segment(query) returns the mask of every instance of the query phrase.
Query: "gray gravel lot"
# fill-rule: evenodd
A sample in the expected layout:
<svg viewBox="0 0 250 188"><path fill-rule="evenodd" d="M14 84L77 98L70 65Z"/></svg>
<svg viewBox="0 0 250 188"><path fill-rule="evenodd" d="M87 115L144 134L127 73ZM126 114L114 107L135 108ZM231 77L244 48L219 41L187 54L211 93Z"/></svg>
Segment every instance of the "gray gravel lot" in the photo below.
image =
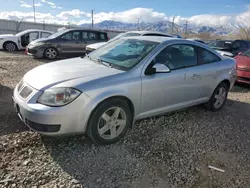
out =
<svg viewBox="0 0 250 188"><path fill-rule="evenodd" d="M11 98L13 88L27 71L48 61L35 60L20 53L12 55L0 51L0 187L47 187L66 187L111 188L115 187L128 188L146 187L169 188L175 187L182 188L239 188L250 187L250 87L236 85L229 95L229 99L224 107L220 112L214 113L205 110L199 106L153 118L143 120L136 123L124 139L116 144L108 146L96 146L88 139L83 136L51 137L45 137L30 131L20 122L12 106ZM225 170L225 172L220 172L209 169L208 164Z"/></svg>

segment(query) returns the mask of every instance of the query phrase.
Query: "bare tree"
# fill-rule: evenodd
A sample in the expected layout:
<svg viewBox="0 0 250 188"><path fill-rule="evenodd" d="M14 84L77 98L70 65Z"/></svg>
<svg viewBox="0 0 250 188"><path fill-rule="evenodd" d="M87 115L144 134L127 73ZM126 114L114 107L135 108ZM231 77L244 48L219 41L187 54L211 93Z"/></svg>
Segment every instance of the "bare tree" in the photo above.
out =
<svg viewBox="0 0 250 188"><path fill-rule="evenodd" d="M235 27L238 29L237 35L238 33L239 38L243 40L250 40L250 18L244 19L241 17L239 17L239 19L241 23L239 27Z"/></svg>

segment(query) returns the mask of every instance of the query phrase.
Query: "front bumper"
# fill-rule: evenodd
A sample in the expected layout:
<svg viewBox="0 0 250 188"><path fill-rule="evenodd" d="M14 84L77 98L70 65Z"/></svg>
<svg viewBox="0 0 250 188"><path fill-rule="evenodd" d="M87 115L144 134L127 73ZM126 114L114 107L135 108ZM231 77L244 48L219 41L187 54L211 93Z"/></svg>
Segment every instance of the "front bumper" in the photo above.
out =
<svg viewBox="0 0 250 188"><path fill-rule="evenodd" d="M237 82L250 84L250 70L245 70L247 71L241 70L237 70Z"/></svg>
<svg viewBox="0 0 250 188"><path fill-rule="evenodd" d="M43 58L44 54L44 48L42 47L35 47L33 48L28 46L26 52L27 50L26 54L37 58Z"/></svg>
<svg viewBox="0 0 250 188"><path fill-rule="evenodd" d="M32 130L40 133L46 135L58 135L79 133L83 133L85 132L89 116L91 112L85 109L85 108L89 101L89 97L82 93L79 97L69 104L61 107L51 107L36 103L37 98L42 94L42 91L35 90L34 87L32 94L26 99L21 98L18 91L17 92L17 86L14 90L13 101L18 115L23 122Z"/></svg>

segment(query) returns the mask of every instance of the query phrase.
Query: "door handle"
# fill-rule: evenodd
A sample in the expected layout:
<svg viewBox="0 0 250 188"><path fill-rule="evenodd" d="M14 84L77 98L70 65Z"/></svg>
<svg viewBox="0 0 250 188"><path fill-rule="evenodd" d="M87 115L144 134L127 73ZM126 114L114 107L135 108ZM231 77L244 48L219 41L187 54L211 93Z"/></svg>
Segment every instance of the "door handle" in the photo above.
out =
<svg viewBox="0 0 250 188"><path fill-rule="evenodd" d="M195 75L191 76L191 79L196 80L196 79L200 79L201 77L201 76L197 74L193 74Z"/></svg>

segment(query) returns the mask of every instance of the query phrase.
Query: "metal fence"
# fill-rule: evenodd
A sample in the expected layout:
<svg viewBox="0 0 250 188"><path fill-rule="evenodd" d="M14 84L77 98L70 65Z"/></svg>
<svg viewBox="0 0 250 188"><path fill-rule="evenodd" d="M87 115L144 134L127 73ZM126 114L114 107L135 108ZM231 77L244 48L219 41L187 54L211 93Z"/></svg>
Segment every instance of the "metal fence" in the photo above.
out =
<svg viewBox="0 0 250 188"><path fill-rule="evenodd" d="M8 20L0 19L0 34L15 34L22 31L29 29L40 29L45 30L52 31L56 32L58 29L63 27L70 28L77 28L80 26L70 25L59 25L55 24L39 23L30 22L22 21ZM121 32L117 31L107 31L108 34L110 38L112 38Z"/></svg>

